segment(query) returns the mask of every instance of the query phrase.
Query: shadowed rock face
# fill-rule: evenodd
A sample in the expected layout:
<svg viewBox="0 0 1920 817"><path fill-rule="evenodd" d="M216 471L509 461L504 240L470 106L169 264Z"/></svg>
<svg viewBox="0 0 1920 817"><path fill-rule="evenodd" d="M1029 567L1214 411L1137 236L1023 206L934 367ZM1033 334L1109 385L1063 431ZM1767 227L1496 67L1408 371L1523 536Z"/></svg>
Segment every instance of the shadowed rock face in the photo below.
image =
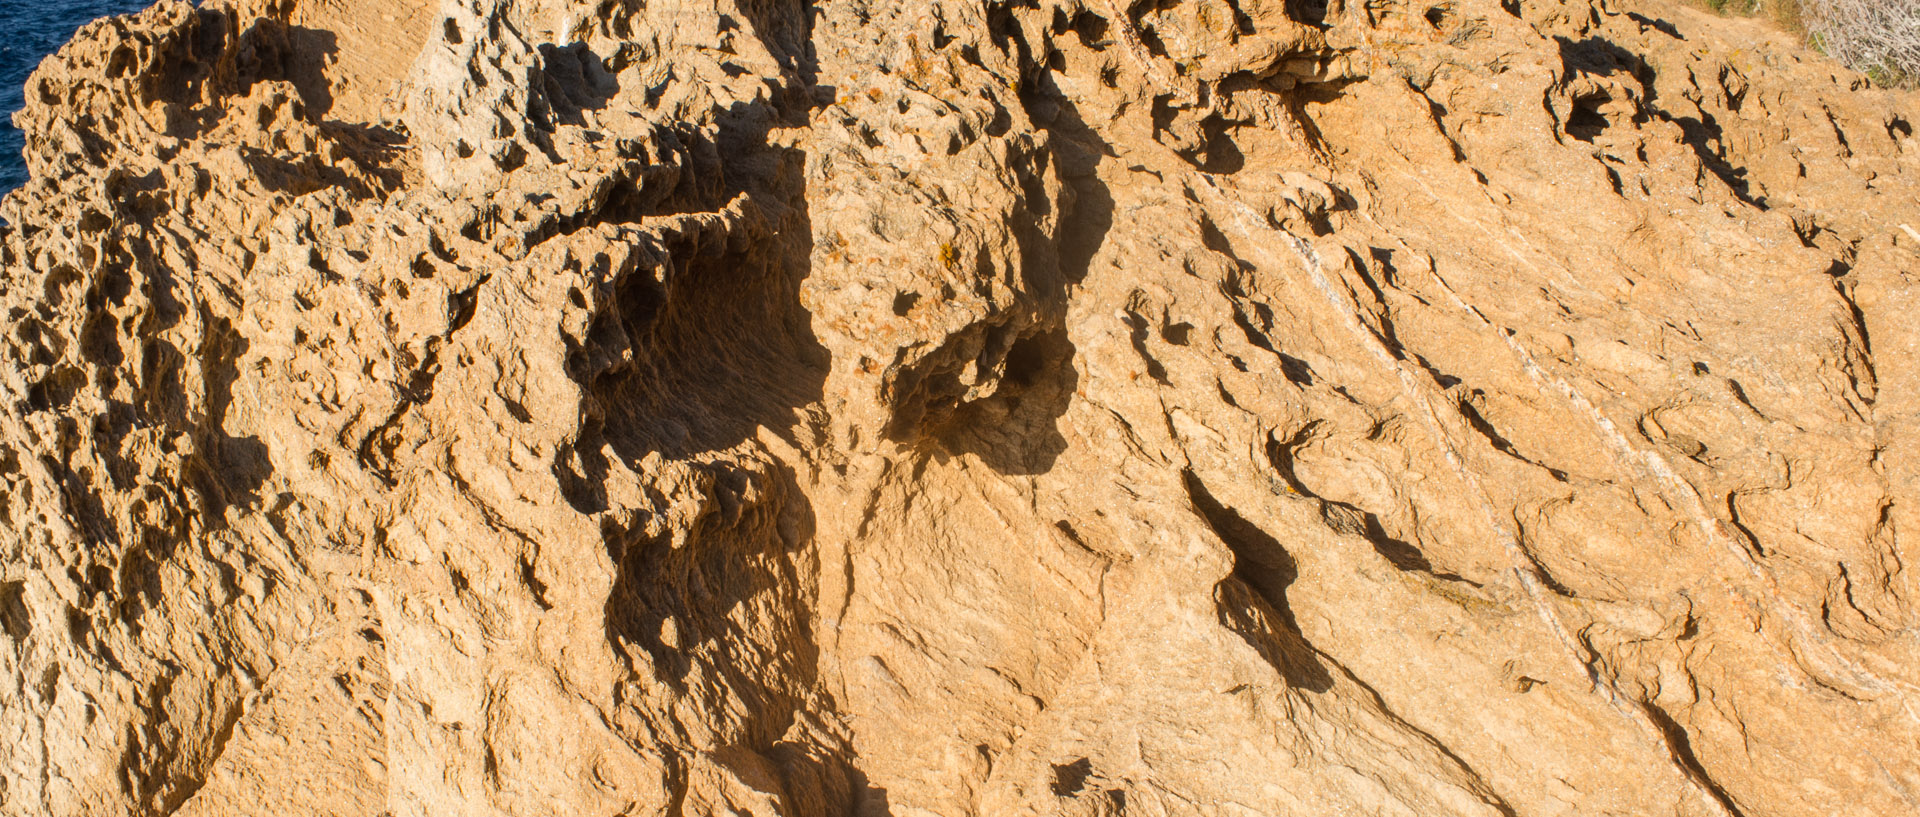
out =
<svg viewBox="0 0 1920 817"><path fill-rule="evenodd" d="M1599 815L1822 817L1920 811L1920 583L1920 336L1910 275L1920 249L1914 105L1752 26L1653 2L1159 0L979 2L211 0L95 23L36 72L21 117L34 178L0 207L0 736L0 815Z"/></svg>

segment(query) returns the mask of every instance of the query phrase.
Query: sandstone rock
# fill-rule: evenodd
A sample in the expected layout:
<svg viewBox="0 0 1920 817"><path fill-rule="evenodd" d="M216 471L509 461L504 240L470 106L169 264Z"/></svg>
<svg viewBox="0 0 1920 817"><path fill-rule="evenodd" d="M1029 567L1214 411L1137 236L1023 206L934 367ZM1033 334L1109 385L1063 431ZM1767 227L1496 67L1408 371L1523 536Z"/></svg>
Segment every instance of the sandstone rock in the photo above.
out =
<svg viewBox="0 0 1920 817"><path fill-rule="evenodd" d="M143 14L92 24L34 74L21 115L33 181L0 202L0 632L0 801L7 815L1171 815L1883 815L1920 813L1920 585L1920 333L1913 328L1920 211L1914 105L1759 27L1649 0L832 2L481 0L165 0Z"/></svg>

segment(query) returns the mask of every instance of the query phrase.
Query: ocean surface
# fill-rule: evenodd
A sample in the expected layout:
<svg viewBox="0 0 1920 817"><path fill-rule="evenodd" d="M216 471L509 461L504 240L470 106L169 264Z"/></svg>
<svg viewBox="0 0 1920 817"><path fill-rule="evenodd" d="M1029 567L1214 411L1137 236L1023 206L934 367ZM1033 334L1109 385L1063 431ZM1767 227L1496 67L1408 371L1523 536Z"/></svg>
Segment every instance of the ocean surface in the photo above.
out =
<svg viewBox="0 0 1920 817"><path fill-rule="evenodd" d="M23 88L28 76L41 60L64 44L81 25L103 16L133 12L149 6L153 0L0 0L0 193L14 189L25 181L21 134L12 127L11 116L23 105Z"/></svg>

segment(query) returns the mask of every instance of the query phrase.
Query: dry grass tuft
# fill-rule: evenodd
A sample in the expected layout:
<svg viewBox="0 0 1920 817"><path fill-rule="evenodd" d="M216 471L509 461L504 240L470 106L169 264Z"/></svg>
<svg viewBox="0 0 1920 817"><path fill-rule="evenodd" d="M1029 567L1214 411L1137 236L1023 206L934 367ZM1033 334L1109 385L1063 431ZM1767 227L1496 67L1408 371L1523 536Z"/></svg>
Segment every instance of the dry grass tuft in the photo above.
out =
<svg viewBox="0 0 1920 817"><path fill-rule="evenodd" d="M1768 18L1782 28L1801 36L1813 47L1868 75L1873 82L1884 87L1920 87L1920 0L1688 0L1694 4L1723 14Z"/></svg>
<svg viewBox="0 0 1920 817"><path fill-rule="evenodd" d="M1913 87L1920 78L1920 0L1798 0L1809 43L1820 50L1865 73L1878 85Z"/></svg>

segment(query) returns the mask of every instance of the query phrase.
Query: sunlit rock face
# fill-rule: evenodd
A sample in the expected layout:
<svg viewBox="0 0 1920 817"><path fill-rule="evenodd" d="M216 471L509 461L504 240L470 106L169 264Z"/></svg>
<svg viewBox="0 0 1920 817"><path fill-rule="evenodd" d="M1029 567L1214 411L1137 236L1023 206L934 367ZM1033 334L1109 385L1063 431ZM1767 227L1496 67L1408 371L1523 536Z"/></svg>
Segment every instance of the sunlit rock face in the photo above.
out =
<svg viewBox="0 0 1920 817"><path fill-rule="evenodd" d="M1910 283L1920 243L1913 95L1882 92L1776 33L1657 2L1238 0L602 0L174 0L87 28L31 78L22 115L32 178L0 210L0 812L9 815L793 815L1683 815L1687 817L1881 817L1920 810L1920 579L1920 304Z"/></svg>

